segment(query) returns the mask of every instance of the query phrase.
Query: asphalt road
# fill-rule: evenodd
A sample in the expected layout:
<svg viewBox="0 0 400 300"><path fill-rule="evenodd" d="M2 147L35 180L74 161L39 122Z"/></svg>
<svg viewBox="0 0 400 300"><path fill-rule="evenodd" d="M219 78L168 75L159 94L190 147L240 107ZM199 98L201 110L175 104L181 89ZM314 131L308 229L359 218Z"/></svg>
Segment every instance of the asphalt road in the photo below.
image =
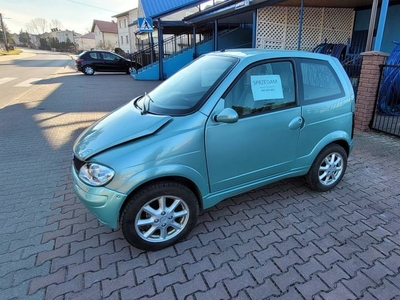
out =
<svg viewBox="0 0 400 300"><path fill-rule="evenodd" d="M0 57L0 108L4 107L25 93L30 89L35 86L35 84L56 74L60 69L68 66L72 60L70 56L66 54L47 52L49 51L32 50L26 49L21 56L5 57Z"/></svg>

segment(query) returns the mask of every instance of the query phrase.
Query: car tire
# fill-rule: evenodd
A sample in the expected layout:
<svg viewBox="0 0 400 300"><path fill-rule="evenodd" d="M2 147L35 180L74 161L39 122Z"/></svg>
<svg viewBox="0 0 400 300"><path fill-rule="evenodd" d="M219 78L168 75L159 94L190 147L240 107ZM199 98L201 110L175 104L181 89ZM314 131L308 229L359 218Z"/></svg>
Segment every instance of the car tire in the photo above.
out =
<svg viewBox="0 0 400 300"><path fill-rule="evenodd" d="M305 177L308 184L311 189L323 192L328 191L334 188L340 181L344 175L347 167L347 154L343 147L337 144L331 144L327 146L319 153Z"/></svg>
<svg viewBox="0 0 400 300"><path fill-rule="evenodd" d="M83 73L86 75L93 75L94 73L95 72L93 67L91 66L85 66L83 69Z"/></svg>
<svg viewBox="0 0 400 300"><path fill-rule="evenodd" d="M173 181L158 181L145 186L139 190L129 198L127 203L122 210L120 222L123 234L127 241L133 246L140 249L150 251L154 251L169 247L186 236L192 229L196 223L199 211L198 201L197 198L191 190L183 185Z"/></svg>

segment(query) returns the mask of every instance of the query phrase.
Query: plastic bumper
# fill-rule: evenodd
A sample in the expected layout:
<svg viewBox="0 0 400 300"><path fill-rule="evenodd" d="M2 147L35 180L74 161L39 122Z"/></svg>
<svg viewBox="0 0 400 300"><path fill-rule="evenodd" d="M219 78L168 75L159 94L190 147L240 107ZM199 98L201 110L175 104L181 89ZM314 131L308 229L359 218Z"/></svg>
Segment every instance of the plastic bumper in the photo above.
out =
<svg viewBox="0 0 400 300"><path fill-rule="evenodd" d="M72 167L73 186L74 190L78 197L88 210L92 212L98 219L101 223L111 228L117 229L118 225L119 214L121 207L127 196L127 195L108 189L104 187L95 187L87 185L81 181L78 177L74 167Z"/></svg>

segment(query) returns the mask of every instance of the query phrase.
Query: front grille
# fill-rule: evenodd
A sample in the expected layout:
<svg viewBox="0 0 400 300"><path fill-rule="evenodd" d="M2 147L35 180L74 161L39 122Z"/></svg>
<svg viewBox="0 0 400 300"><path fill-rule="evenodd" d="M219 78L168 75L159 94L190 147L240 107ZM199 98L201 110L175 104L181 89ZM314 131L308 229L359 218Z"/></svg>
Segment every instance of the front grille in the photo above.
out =
<svg viewBox="0 0 400 300"><path fill-rule="evenodd" d="M74 155L73 160L73 164L76 171L79 172L80 168L85 164L85 162L80 160Z"/></svg>

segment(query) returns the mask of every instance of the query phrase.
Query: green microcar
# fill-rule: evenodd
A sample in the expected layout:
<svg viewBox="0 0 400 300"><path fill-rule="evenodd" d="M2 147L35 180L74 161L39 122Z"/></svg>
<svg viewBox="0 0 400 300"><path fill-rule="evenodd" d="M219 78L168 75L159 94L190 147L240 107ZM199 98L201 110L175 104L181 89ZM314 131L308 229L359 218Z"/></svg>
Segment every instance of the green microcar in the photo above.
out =
<svg viewBox="0 0 400 300"><path fill-rule="evenodd" d="M206 209L227 198L288 177L304 176L311 189L326 192L337 185L345 173L348 156L353 148L352 133L355 104L352 85L338 60L330 56L306 52L247 49L236 49L210 53L197 59L151 91L139 96L95 123L80 135L73 147L74 157L72 169L74 190L86 207L104 224L112 228L121 227L125 238L135 247L147 250L157 250L171 245L186 236L195 225L200 210Z"/></svg>

